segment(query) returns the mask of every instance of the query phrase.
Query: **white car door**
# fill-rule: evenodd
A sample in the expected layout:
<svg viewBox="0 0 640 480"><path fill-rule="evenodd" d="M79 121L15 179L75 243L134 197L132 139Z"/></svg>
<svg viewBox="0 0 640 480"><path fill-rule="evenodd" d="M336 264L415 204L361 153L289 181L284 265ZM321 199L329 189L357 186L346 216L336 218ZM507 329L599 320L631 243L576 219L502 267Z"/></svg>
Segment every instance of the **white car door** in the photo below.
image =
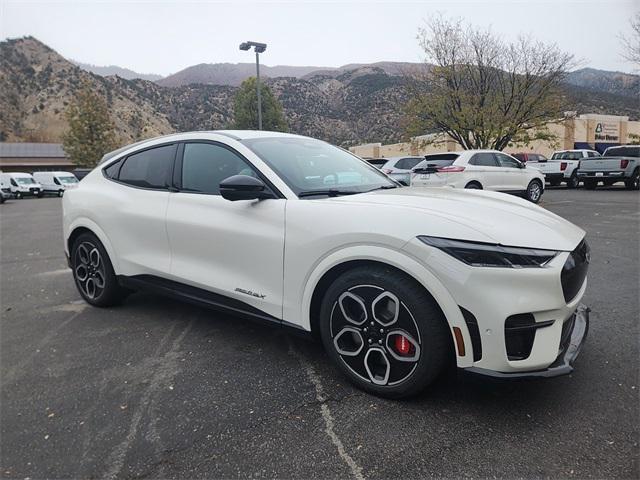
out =
<svg viewBox="0 0 640 480"><path fill-rule="evenodd" d="M282 301L285 212L286 199L228 201L219 194L219 182L233 175L244 174L259 177L257 170L241 155L224 144L209 142L184 142L179 150L174 179L178 191L171 193L167 213L167 228L172 254L171 275L174 280L210 291L242 302L278 318L282 318Z"/></svg>
<svg viewBox="0 0 640 480"><path fill-rule="evenodd" d="M126 275L152 274L162 276L168 274L170 263L170 253L165 221L169 192L169 188L177 144L173 143L154 147L137 152L104 168L103 174L112 181L106 183L105 188L99 191L102 201L92 206L100 212L101 226L104 231L110 232L109 239L117 255L121 274Z"/></svg>
<svg viewBox="0 0 640 480"><path fill-rule="evenodd" d="M469 160L465 175L467 183L473 180L479 181L483 189L492 190L501 190L505 181L502 170L499 166L493 153L489 152L479 152L474 154Z"/></svg>
<svg viewBox="0 0 640 480"><path fill-rule="evenodd" d="M526 190L529 180L529 176L525 169L523 164L514 158L502 153L495 152L494 154L500 166L504 180L503 181L503 186L499 189L506 191L519 191Z"/></svg>

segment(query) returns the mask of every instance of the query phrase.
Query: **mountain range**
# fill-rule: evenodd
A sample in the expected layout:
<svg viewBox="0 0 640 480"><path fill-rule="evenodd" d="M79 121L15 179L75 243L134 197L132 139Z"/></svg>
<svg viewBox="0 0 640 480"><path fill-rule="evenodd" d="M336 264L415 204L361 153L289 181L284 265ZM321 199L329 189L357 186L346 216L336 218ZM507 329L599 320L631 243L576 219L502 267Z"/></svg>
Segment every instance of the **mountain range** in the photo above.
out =
<svg viewBox="0 0 640 480"><path fill-rule="evenodd" d="M164 78L151 81L129 70L118 73L118 67L94 67L69 61L32 36L0 42L0 141L59 141L66 127L64 111L81 84L88 84L107 99L121 143L177 131L227 128L233 121L233 99L239 82L254 74L255 64L206 64L196 65ZM403 137L403 106L408 100L401 73L416 68L418 64L395 62L381 62L373 64L353 64L335 68L318 67L260 66L266 82L282 104L291 131L320 138L345 146L373 141L387 143L398 141ZM586 113L607 113L638 117L638 92L640 88L640 76L592 69L583 69L569 74L564 90L566 109Z"/></svg>

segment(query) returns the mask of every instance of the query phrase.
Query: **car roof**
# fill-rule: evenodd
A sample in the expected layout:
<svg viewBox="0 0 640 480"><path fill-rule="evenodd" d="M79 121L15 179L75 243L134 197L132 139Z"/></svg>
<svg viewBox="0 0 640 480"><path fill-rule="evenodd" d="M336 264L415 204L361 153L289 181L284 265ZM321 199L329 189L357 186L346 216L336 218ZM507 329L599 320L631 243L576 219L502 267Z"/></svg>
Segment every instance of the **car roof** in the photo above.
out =
<svg viewBox="0 0 640 480"><path fill-rule="evenodd" d="M240 141L249 139L278 137L289 138L311 138L309 137L288 133L269 131L245 130L215 130L211 131L194 131L174 133L155 137L143 140L129 144L107 153L102 158L98 164L102 164L124 152L139 146L147 144L154 144L163 139L169 141L191 140L195 137L200 137L204 139L208 136L213 135L222 135Z"/></svg>

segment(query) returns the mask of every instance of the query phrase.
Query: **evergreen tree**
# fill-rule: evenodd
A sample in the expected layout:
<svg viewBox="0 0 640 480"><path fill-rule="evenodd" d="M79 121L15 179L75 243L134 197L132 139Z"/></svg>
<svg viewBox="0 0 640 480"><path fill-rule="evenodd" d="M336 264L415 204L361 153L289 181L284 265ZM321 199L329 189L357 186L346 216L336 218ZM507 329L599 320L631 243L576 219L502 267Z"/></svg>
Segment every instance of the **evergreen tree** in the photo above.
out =
<svg viewBox="0 0 640 480"><path fill-rule="evenodd" d="M73 101L66 110L65 115L69 125L68 131L63 135L63 147L66 153L74 164L79 166L92 167L98 164L103 155L115 148L115 127L110 117L107 104L104 98L93 91L89 85L85 84L80 90Z"/></svg>
<svg viewBox="0 0 640 480"><path fill-rule="evenodd" d="M239 129L258 129L258 123L256 77L251 77L243 81L235 96L234 103L234 113L235 119L234 128ZM263 129L271 131L287 131L288 127L284 118L282 106L273 94L268 86L261 82L262 118Z"/></svg>

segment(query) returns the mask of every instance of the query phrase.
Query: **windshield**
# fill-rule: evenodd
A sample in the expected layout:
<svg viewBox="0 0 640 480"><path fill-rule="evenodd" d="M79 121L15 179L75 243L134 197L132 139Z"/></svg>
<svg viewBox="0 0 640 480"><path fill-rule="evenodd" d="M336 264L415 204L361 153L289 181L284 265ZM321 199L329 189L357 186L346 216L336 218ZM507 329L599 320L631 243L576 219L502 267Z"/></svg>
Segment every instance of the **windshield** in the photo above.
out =
<svg viewBox="0 0 640 480"><path fill-rule="evenodd" d="M57 177L60 182L64 184L71 184L78 183L78 181L76 177L72 176L60 176L58 177Z"/></svg>
<svg viewBox="0 0 640 480"><path fill-rule="evenodd" d="M376 189L398 187L395 183L374 167L346 151L322 141L309 138L270 137L243 140L243 142L279 175L286 184L299 196L306 193L327 191L332 190L332 194L361 193ZM318 195L331 195L328 193L318 193Z"/></svg>
<svg viewBox="0 0 640 480"><path fill-rule="evenodd" d="M35 182L33 178L29 177L15 177L14 180L19 184L34 184Z"/></svg>

